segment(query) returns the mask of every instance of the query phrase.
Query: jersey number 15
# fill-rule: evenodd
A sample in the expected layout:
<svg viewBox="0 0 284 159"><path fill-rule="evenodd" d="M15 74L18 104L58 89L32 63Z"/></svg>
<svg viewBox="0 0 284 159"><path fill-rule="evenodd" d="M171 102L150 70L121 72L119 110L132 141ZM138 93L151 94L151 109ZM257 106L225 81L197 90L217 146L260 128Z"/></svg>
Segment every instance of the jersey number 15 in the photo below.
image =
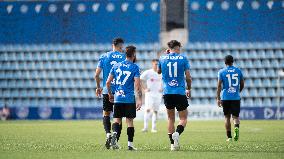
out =
<svg viewBox="0 0 284 159"><path fill-rule="evenodd" d="M238 74L232 74L232 78L230 74L227 74L226 76L228 80L229 87L234 86L238 86ZM233 85L232 83L233 81Z"/></svg>

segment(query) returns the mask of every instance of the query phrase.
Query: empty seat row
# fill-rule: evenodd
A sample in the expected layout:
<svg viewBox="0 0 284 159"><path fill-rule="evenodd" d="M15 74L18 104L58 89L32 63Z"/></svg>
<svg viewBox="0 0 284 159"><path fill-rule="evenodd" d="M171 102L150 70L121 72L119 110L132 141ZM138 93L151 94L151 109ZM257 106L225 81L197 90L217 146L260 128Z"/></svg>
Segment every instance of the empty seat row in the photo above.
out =
<svg viewBox="0 0 284 159"><path fill-rule="evenodd" d="M4 105L5 103L9 103L10 106L42 106L55 106L60 107L65 106L84 107L98 107L102 105L102 100L96 99L74 99L52 98L46 99L48 98L35 98L31 99L25 98L26 99L17 98L15 99L11 99L4 101L0 101L0 105Z"/></svg>
<svg viewBox="0 0 284 159"><path fill-rule="evenodd" d="M49 80L45 79L38 80L40 79L26 80L18 80L14 79L10 80L0 80L0 87L4 89L5 88L9 89L9 88L13 89L14 88L33 88L31 89L40 88L87 88L85 89L91 88L95 88L95 80L91 79L85 79L79 78L81 79L53 79Z"/></svg>
<svg viewBox="0 0 284 159"><path fill-rule="evenodd" d="M0 97L5 98L97 98L95 95L95 89L68 89L64 88L66 89L1 89L1 93Z"/></svg>
<svg viewBox="0 0 284 159"><path fill-rule="evenodd" d="M237 59L265 59L284 58L284 49L271 50L273 49L267 50L261 49L257 50L251 49L253 50L214 50L216 51L210 50L188 50L185 52L189 59L196 59L200 60L205 59L222 59L225 57L223 56L229 55L229 54L233 56Z"/></svg>

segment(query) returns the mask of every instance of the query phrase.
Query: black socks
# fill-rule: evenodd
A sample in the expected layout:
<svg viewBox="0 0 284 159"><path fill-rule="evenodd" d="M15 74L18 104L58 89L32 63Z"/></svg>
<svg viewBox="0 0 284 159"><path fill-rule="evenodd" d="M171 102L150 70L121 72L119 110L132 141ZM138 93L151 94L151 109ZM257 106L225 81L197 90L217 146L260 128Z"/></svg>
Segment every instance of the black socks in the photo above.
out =
<svg viewBox="0 0 284 159"><path fill-rule="evenodd" d="M178 134L181 135L184 130L184 126L180 125L178 125L176 129L176 132L180 133Z"/></svg>
<svg viewBox="0 0 284 159"><path fill-rule="evenodd" d="M104 128L106 133L110 133L111 131L110 132L111 128L110 117L108 116L104 116L103 118L103 122Z"/></svg>
<svg viewBox="0 0 284 159"><path fill-rule="evenodd" d="M228 138L232 138L231 133L231 131L227 131L227 136Z"/></svg>
<svg viewBox="0 0 284 159"><path fill-rule="evenodd" d="M117 133L117 142L119 139L121 134L122 126L122 122L119 126L119 129Z"/></svg>
<svg viewBox="0 0 284 159"><path fill-rule="evenodd" d="M170 141L171 144L174 144L174 140L172 138L172 134L168 134Z"/></svg>
<svg viewBox="0 0 284 159"><path fill-rule="evenodd" d="M127 130L128 140L129 142L133 142L134 132L135 132L134 127L128 127Z"/></svg>

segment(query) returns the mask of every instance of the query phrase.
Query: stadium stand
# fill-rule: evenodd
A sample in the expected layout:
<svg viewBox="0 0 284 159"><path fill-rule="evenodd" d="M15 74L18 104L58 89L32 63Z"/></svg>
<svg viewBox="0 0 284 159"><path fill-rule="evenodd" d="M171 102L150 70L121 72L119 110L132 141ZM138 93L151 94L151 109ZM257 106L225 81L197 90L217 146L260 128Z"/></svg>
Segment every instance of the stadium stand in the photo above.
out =
<svg viewBox="0 0 284 159"><path fill-rule="evenodd" d="M2 106L6 102L14 106L58 106L62 107L67 106L84 107L97 106L101 106L101 99L95 97L95 87L94 74L98 59L101 54L108 51L109 45L101 47L94 45L89 45L50 45L42 46L34 45L30 46L26 45L14 45L9 47L5 46L0 47L1 60L0 81L1 90L0 97ZM237 59L235 64L243 70L246 82L246 87L242 95L243 99L242 106L278 106L278 97L281 96L280 103L284 107L284 95L283 97L284 78L280 82L281 88L278 92L277 87L278 70L283 69L284 59L284 43L270 43L266 45L259 43L252 44L242 43L226 43L222 44L216 43L193 43L184 47L184 51L190 61L193 81L192 88L192 104L214 104L218 70L224 66L223 61L223 57L228 54L232 54ZM139 52L137 53L138 63L142 70L146 69L150 67L156 45L138 45ZM255 47L245 46L250 45Z"/></svg>

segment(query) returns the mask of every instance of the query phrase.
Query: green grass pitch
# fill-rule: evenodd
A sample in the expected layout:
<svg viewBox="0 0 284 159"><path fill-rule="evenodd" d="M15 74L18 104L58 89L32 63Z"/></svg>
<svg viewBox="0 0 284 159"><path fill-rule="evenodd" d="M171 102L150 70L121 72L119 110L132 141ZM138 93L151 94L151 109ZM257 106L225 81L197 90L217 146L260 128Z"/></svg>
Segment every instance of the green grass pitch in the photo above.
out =
<svg viewBox="0 0 284 159"><path fill-rule="evenodd" d="M158 121L158 134L140 132L142 125L141 121L135 122L136 128L134 143L139 150L135 152L130 152L126 150L127 143L126 126L125 121L123 127L122 136L120 142L122 149L118 150L107 150L104 148L105 136L101 121L16 121L0 122L0 158L6 159L9 158L15 159L32 158L48 159L53 158L78 158L107 159L111 158L120 159L151 158L170 159L193 158L191 159L202 158L247 158L254 159L266 158L270 159L275 158L284 158L284 121L241 121L240 132L240 141L237 142L227 143L224 128L223 121L189 121L188 125L180 138L181 150L177 152L171 152L169 149L169 143L166 128L166 121Z"/></svg>

